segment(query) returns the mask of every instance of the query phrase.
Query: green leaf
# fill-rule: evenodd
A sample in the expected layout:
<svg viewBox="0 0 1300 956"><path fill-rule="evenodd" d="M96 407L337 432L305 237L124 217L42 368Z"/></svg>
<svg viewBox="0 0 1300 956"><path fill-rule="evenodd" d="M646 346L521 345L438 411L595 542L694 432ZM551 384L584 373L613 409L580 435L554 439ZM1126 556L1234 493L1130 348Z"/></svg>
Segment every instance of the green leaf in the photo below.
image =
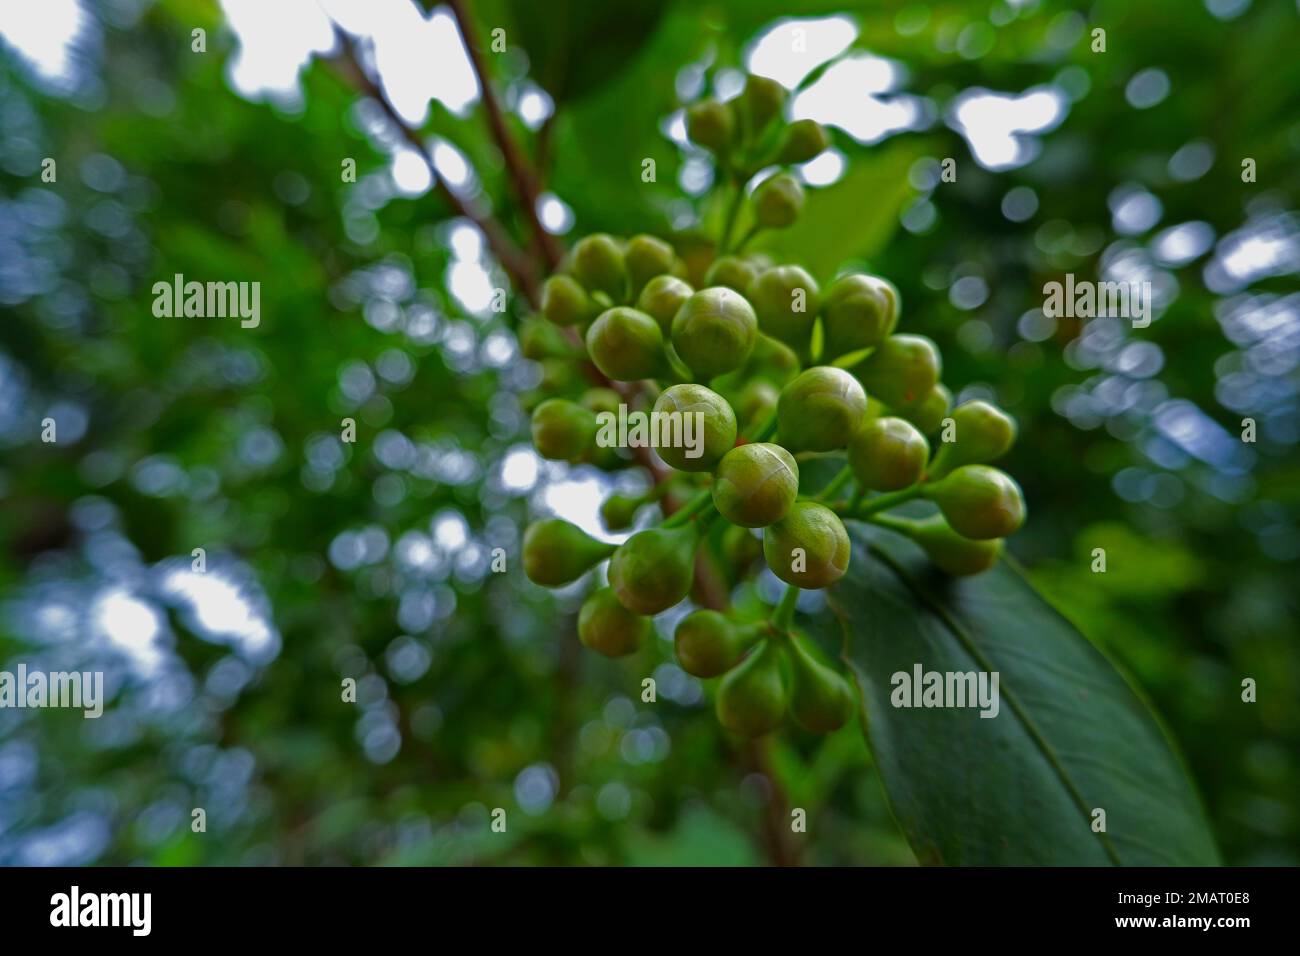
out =
<svg viewBox="0 0 1300 956"><path fill-rule="evenodd" d="M849 172L829 187L808 189L804 208L798 220L788 229L763 233L756 246L774 255L779 261L799 261L821 281L828 281L847 258L868 259L878 254L890 240L898 227L900 210L912 193L907 171L923 151L915 142L896 141L869 154L851 157Z"/></svg>
<svg viewBox="0 0 1300 956"><path fill-rule="evenodd" d="M831 593L831 604L844 629L845 655L856 676L864 704L864 727L894 814L922 863L964 865L1213 865L1220 862L1197 796L1159 721L1104 655L1035 591L1018 570L1005 560L985 575L955 580L939 574L914 544L887 532L850 522L853 558L849 572ZM1000 704L995 717L981 718L979 707L898 708L891 704L895 673L911 674L918 663L925 672L997 672ZM1093 809L1105 810L1106 833L1092 832Z"/></svg>
<svg viewBox="0 0 1300 956"><path fill-rule="evenodd" d="M571 205L579 223L578 233L605 230L627 235L639 231L665 233L669 224L666 209L678 195L676 176L680 161L680 149L660 130L661 121L679 107L675 84L676 68L693 60L704 48L710 34L700 30L697 20L682 10L665 17L619 71L613 73L581 99L557 110L554 130L556 163L550 178L551 188ZM654 181L643 180L644 161L654 160Z"/></svg>
<svg viewBox="0 0 1300 956"><path fill-rule="evenodd" d="M574 100L608 83L633 60L640 48L654 32L665 10L665 4L654 2L625 5L610 4L605 0L563 0L541 4L533 0L509 0L506 6L513 21L519 42L527 52L532 77L558 102Z"/></svg>

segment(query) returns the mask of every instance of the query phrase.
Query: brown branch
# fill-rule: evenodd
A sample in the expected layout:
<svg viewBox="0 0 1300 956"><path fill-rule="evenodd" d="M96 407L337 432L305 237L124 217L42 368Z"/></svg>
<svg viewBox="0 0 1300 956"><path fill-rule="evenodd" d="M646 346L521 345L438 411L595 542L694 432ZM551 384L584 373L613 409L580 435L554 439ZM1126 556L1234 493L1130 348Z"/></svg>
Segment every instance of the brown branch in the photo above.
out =
<svg viewBox="0 0 1300 956"><path fill-rule="evenodd" d="M432 158L417 132L400 117L376 83L361 66L353 41L337 26L335 31L344 54L333 61L335 68L355 88L378 103L391 123L421 158L432 176L437 194L452 210L454 214L471 220L484 235L490 249L517 287L522 291L534 308L540 304L540 281L534 264L518 247L499 222L471 198L457 195L438 172Z"/></svg>
<svg viewBox="0 0 1300 956"><path fill-rule="evenodd" d="M493 138L501 152L515 189L549 269L554 270L560 263L563 253L558 240L543 228L538 211L540 190L537 177L507 127L504 114L491 85L479 42L476 28L465 6L464 0L447 0L457 23L482 92L482 100Z"/></svg>

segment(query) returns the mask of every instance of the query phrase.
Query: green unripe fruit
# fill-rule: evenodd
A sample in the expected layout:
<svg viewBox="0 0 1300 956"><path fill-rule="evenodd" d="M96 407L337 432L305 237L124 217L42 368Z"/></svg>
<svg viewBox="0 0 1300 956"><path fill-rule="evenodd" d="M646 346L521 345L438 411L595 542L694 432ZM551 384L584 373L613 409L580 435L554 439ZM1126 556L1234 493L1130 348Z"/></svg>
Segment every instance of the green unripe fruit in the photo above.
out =
<svg viewBox="0 0 1300 956"><path fill-rule="evenodd" d="M574 381L580 379L582 373L577 363L573 359L548 357L540 360L541 376L538 384L543 391L553 393L563 389Z"/></svg>
<svg viewBox="0 0 1300 956"><path fill-rule="evenodd" d="M687 133L692 142L707 149L716 154L725 154L729 149L735 134L735 119L729 106L716 100L705 100L688 107L686 114Z"/></svg>
<svg viewBox="0 0 1300 956"><path fill-rule="evenodd" d="M829 733L845 725L854 713L855 704L853 691L846 679L829 667L817 661L799 638L792 637L788 644L791 664L790 712L795 721L804 728L815 733Z"/></svg>
<svg viewBox="0 0 1300 956"><path fill-rule="evenodd" d="M736 256L724 256L717 259L710 267L705 276L705 286L720 286L730 288L745 296L747 291L760 272L759 266L748 259Z"/></svg>
<svg viewBox="0 0 1300 956"><path fill-rule="evenodd" d="M582 395L580 402L582 406L598 414L605 412L617 415L619 407L623 402L623 398L614 389L598 387L589 389Z"/></svg>
<svg viewBox="0 0 1300 956"><path fill-rule="evenodd" d="M599 313L600 309L580 283L570 275L557 274L547 279L543 286L541 301L541 311L548 320L560 326L577 325L587 323Z"/></svg>
<svg viewBox="0 0 1300 956"><path fill-rule="evenodd" d="M679 622L674 635L675 654L679 664L686 672L696 677L705 679L719 676L734 667L748 647L752 645L761 632L756 628L738 626L722 614L712 610L698 610L688 615Z"/></svg>
<svg viewBox="0 0 1300 956"><path fill-rule="evenodd" d="M923 434L930 435L938 431L952 404L952 394L942 383L938 384L918 402L894 410L899 417L905 418L917 427Z"/></svg>
<svg viewBox="0 0 1300 956"><path fill-rule="evenodd" d="M676 255L671 245L657 237L641 234L630 238L623 255L632 286L633 297L652 279L672 272L676 263Z"/></svg>
<svg viewBox="0 0 1300 956"><path fill-rule="evenodd" d="M681 416L660 421L680 421L680 428L666 425L659 429L656 450L664 462L677 469L690 472L711 472L725 454L734 447L737 434L737 420L731 406L722 396L702 385L688 383L672 386L661 393L654 406L654 414Z"/></svg>
<svg viewBox="0 0 1300 956"><path fill-rule="evenodd" d="M936 514L922 520L911 522L905 533L924 550L929 558L939 569L952 576L970 576L989 570L997 561L1003 546L1003 539L974 540L964 537L953 530L941 515Z"/></svg>
<svg viewBox="0 0 1300 956"><path fill-rule="evenodd" d="M942 443L929 470L932 479L940 478L959 466L967 464L982 464L996 460L1008 451L1014 443L1017 430L1016 423L1002 410L982 400L975 400L961 404L951 412L954 441Z"/></svg>
<svg viewBox="0 0 1300 956"><path fill-rule="evenodd" d="M893 286L883 279L863 274L852 274L836 279L824 292L821 308L824 337L824 358L828 361L862 349L876 347L890 335L897 323L899 312L899 297Z"/></svg>
<svg viewBox="0 0 1300 956"><path fill-rule="evenodd" d="M792 224L798 217L804 205L804 195L803 188L795 177L784 173L775 175L764 181L755 189L751 199L756 220L759 225L766 228L784 228Z"/></svg>
<svg viewBox="0 0 1300 956"><path fill-rule="evenodd" d="M734 524L749 528L765 527L781 519L789 512L797 497L800 472L793 456L779 445L768 443L754 443L735 447L724 456L717 467L712 488L712 501L721 515Z"/></svg>
<svg viewBox="0 0 1300 956"><path fill-rule="evenodd" d="M956 469L943 479L926 487L925 495L936 503L952 528L959 534L971 539L984 540L1006 537L1020 528L1025 518L1025 506L1022 493L1017 483L1003 471L986 465L967 465Z"/></svg>
<svg viewBox="0 0 1300 956"><path fill-rule="evenodd" d="M586 343L589 356L598 369L609 378L618 381L631 381L656 377L664 370L666 362L662 329L651 316L630 307L615 307L600 314L587 331Z"/></svg>
<svg viewBox="0 0 1300 956"><path fill-rule="evenodd" d="M804 269L797 266L779 266L764 271L752 282L748 290L748 296L757 316L760 331L788 345L802 355L808 349L816 316L820 306L818 285Z"/></svg>
<svg viewBox="0 0 1300 956"><path fill-rule="evenodd" d="M879 345L854 371L868 392L892 408L910 405L928 394L938 383L941 365L939 353L933 342L921 335L892 335Z"/></svg>
<svg viewBox="0 0 1300 956"><path fill-rule="evenodd" d="M578 636L585 646L608 657L618 657L633 653L644 639L652 632L653 626L649 618L635 614L624 607L619 601L611 588L605 587L592 592L581 607L578 620Z"/></svg>
<svg viewBox="0 0 1300 956"><path fill-rule="evenodd" d="M786 90L780 83L769 78L750 74L747 79L745 87L739 102L739 108L744 119L747 131L751 137L757 137L771 121L780 115L786 98Z"/></svg>
<svg viewBox="0 0 1300 956"><path fill-rule="evenodd" d="M655 319L665 336L671 335L672 320L683 304L693 293L693 288L685 281L672 275L659 275L649 280L641 291L637 301L637 308Z"/></svg>
<svg viewBox="0 0 1300 956"><path fill-rule="evenodd" d="M830 451L844 448L858 429L866 414L867 398L861 384L845 370L830 366L816 366L801 373L782 390L778 404L778 426L781 443L793 451Z"/></svg>
<svg viewBox="0 0 1300 956"><path fill-rule="evenodd" d="M577 352L574 346L554 324L538 319L529 318L521 323L519 334L520 351L526 358L537 361L547 358L561 358L574 356Z"/></svg>
<svg viewBox="0 0 1300 956"><path fill-rule="evenodd" d="M801 119L791 123L787 128L775 161L781 165L799 164L812 160L829 146L829 137L820 123L810 119Z"/></svg>
<svg viewBox="0 0 1300 956"><path fill-rule="evenodd" d="M765 422L776 409L780 393L776 386L769 381L762 379L753 379L746 384L738 397L736 408L739 419L747 427Z"/></svg>
<svg viewBox="0 0 1300 956"><path fill-rule="evenodd" d="M523 541L523 563L526 576L534 583L555 589L573 582L593 566L614 552L615 545L598 541L572 523L555 517L534 522L525 529Z"/></svg>
<svg viewBox="0 0 1300 956"><path fill-rule="evenodd" d="M607 529L612 532L622 531L631 526L635 518L636 513L644 502L644 498L616 494L612 494L601 504L600 513L603 523Z"/></svg>
<svg viewBox="0 0 1300 956"><path fill-rule="evenodd" d="M543 402L534 410L531 421L531 428L534 444L542 457L552 460L575 462L587 454L594 443L598 429L596 413L575 402L563 399L550 399Z"/></svg>
<svg viewBox="0 0 1300 956"><path fill-rule="evenodd" d="M737 666L730 670L720 683L716 700L716 711L719 722L728 730L750 737L760 736L777 728L783 720L788 700L788 692L782 672L782 652L779 642L769 639L764 641Z"/></svg>
<svg viewBox="0 0 1300 956"><path fill-rule="evenodd" d="M829 586L842 577L848 568L851 555L851 544L843 523L828 507L812 501L797 501L785 517L764 531L764 555L769 567L779 579L804 589L817 589Z"/></svg>
<svg viewBox="0 0 1300 956"><path fill-rule="evenodd" d="M629 279L623 252L617 240L606 234L593 234L580 240L573 248L571 269L574 275L589 292L603 292L617 303L626 300Z"/></svg>
<svg viewBox="0 0 1300 956"><path fill-rule="evenodd" d="M694 527L684 526L671 528L654 528L638 532L621 545L614 553L609 568L609 581L619 600L625 607L639 614L652 615L668 609L683 600L689 593L693 577L695 549L699 539Z"/></svg>
<svg viewBox="0 0 1300 956"><path fill-rule="evenodd" d="M745 362L754 346L757 335L757 319L752 308L743 296L730 288L714 287L695 292L680 308L672 323L672 343L677 353L696 376L706 380L739 367Z"/></svg>
<svg viewBox="0 0 1300 956"><path fill-rule="evenodd" d="M882 417L867 421L854 436L848 447L848 462L861 487L877 491L895 491L910 487L922 479L929 456L929 445L923 434L914 426L902 418Z"/></svg>

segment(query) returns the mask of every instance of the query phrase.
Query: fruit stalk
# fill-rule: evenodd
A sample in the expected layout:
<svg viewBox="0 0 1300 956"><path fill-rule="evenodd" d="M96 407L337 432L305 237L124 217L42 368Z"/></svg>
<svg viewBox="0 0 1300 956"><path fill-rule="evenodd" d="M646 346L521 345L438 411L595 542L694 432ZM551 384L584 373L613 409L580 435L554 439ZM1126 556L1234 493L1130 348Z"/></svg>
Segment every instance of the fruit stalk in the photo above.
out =
<svg viewBox="0 0 1300 956"><path fill-rule="evenodd" d="M787 585L780 602L775 608L771 621L774 630L782 634L787 634L792 623L800 590L796 585Z"/></svg>

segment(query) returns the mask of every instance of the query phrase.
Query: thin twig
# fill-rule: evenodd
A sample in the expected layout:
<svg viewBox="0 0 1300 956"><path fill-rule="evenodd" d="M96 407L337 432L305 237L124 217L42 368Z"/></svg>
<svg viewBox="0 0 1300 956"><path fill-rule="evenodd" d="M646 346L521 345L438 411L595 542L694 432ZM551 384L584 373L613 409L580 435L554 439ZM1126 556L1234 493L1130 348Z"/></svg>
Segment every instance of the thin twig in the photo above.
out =
<svg viewBox="0 0 1300 956"><path fill-rule="evenodd" d="M400 117L376 83L362 67L352 38L335 26L343 56L334 60L335 69L355 88L378 103L391 123L420 157L430 172L438 195L457 215L471 220L484 235L490 249L516 285L536 308L540 302L540 280L533 262L525 256L499 222L472 199L456 195L438 172L432 158L417 132Z"/></svg>
<svg viewBox="0 0 1300 956"><path fill-rule="evenodd" d="M557 239L543 228L538 211L539 189L537 177L508 129L502 109L491 84L478 40L477 30L465 7L463 0L447 0L465 43L471 63L481 88L482 100L493 138L502 154L505 164L538 244L542 251L549 269L554 270L560 263L563 253Z"/></svg>

